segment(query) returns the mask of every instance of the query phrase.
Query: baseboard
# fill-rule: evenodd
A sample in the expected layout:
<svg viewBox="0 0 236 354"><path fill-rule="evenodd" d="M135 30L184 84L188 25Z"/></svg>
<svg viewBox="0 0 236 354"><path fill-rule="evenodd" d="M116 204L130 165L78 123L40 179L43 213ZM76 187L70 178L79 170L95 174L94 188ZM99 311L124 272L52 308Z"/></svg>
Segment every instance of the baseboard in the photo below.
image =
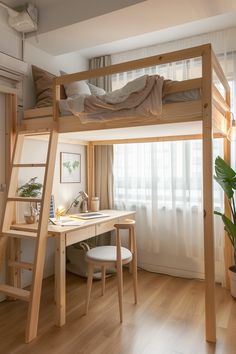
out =
<svg viewBox="0 0 236 354"><path fill-rule="evenodd" d="M151 272L169 275L172 276L185 278L190 279L197 279L204 280L205 276L203 272L196 272L191 270L189 271L185 269L181 269L177 268L154 264L151 264L143 262L138 262L138 267ZM222 284L224 286L223 280L218 276L216 274L215 282L218 283Z"/></svg>

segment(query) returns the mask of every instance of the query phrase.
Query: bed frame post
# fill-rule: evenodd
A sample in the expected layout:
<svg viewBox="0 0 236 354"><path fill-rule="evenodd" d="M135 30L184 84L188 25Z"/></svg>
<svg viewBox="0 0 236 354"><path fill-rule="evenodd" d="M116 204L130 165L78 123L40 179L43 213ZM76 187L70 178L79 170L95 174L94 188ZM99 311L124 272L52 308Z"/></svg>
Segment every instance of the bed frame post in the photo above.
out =
<svg viewBox="0 0 236 354"><path fill-rule="evenodd" d="M224 73L213 51L212 54L212 59L213 69L219 80L224 88L225 92L225 97L224 97L227 108L226 109L225 121L224 134L224 159L230 164L230 143L226 136L227 133L230 126L230 122L231 116L230 112L231 102L230 91L230 87L224 75ZM233 256L232 247L229 239L226 233L225 234L224 256L225 264L225 284L226 288L230 288L228 272L228 268L233 264ZM225 196L224 211L226 215L230 218L231 216L231 212L229 204L226 195ZM214 95L214 90L213 93Z"/></svg>
<svg viewBox="0 0 236 354"><path fill-rule="evenodd" d="M16 141L17 121L17 93L6 93L5 98L6 112L5 119L6 133L5 146L6 150L5 157L5 180L8 188L10 177L11 162L13 154L14 146ZM8 252L6 261L11 260L20 261L21 247L21 239L10 239L8 243ZM16 268L12 268L6 267L6 278L9 284L16 287L21 287L21 270ZM16 203L14 206L14 212L13 219L16 220Z"/></svg>
<svg viewBox="0 0 236 354"><path fill-rule="evenodd" d="M226 232L225 233L224 256L225 270L225 287L230 290L230 283L229 278L228 269L233 263L232 246L230 241ZM230 141L225 136L224 141L224 160L230 164ZM230 218L231 218L231 213L228 201L227 195L225 193L224 196L224 211L226 215ZM226 94L226 101L230 107L230 91L231 90L227 89ZM231 117L230 116L230 112L227 112L226 119L227 117L227 132L230 126L230 121Z"/></svg>
<svg viewBox="0 0 236 354"><path fill-rule="evenodd" d="M87 146L87 192L89 197L88 204L89 209L91 205L91 199L94 195L94 146L90 141Z"/></svg>
<svg viewBox="0 0 236 354"><path fill-rule="evenodd" d="M204 250L205 272L205 326L206 340L210 342L216 342L216 322L215 299L215 271L214 240L213 195L213 161L212 157L213 143L212 95L212 54L211 45L210 45L204 49L202 55L202 75L203 79L202 86L203 132L203 194L204 216Z"/></svg>
<svg viewBox="0 0 236 354"><path fill-rule="evenodd" d="M58 102L60 101L61 97L61 85L56 83L56 79L54 79L53 88L53 121L56 122L57 122L60 115Z"/></svg>

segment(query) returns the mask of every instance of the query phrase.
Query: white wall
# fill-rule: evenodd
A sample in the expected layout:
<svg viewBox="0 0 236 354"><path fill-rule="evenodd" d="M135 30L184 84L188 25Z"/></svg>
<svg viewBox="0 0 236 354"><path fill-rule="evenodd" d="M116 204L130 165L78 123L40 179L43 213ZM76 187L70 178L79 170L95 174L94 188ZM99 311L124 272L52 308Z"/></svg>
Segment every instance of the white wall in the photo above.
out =
<svg viewBox="0 0 236 354"><path fill-rule="evenodd" d="M217 54L222 54L227 52L236 51L236 43L235 39L236 35L236 27L234 27L213 32L206 33L199 35L188 37L181 39L158 44L154 45L126 51L114 53L112 56L112 64L117 64L123 62L129 61L170 52L210 43L212 44L214 52Z"/></svg>
<svg viewBox="0 0 236 354"><path fill-rule="evenodd" d="M54 174L53 193L55 200L55 207L61 206L68 207L73 200L78 196L79 191L86 190L86 158L85 147L77 144L71 144L59 143L58 145L56 162ZM72 152L81 154L81 183L65 184L60 183L60 152ZM45 162L47 150L47 141L36 140L32 139L27 139L24 144L21 163L41 163ZM49 238L48 242L47 253L46 255L44 277L51 276L54 272L54 240ZM19 176L19 186L27 182L32 177L37 176L39 182L43 183L43 173L44 169L38 169L26 168L21 170ZM24 261L33 262L34 250L33 242L24 240L22 243L22 258ZM23 286L30 284L31 276L31 272L23 271ZM22 221L26 204L21 203L18 212L18 221Z"/></svg>
<svg viewBox="0 0 236 354"><path fill-rule="evenodd" d="M81 190L86 190L86 157L85 146L74 144L59 143L58 145L56 163L55 167L54 176L53 192L55 200L55 205L58 206L62 205L65 207L69 206L70 202L76 197ZM60 183L60 152L68 152L77 153L81 154L81 183ZM46 158L47 148L47 141L38 140L32 139L27 139L24 143L21 163L44 163ZM37 176L39 181L43 183L43 168L31 169L33 168L26 168L21 170L19 176L19 185L21 185L28 181L32 177Z"/></svg>
<svg viewBox="0 0 236 354"><path fill-rule="evenodd" d="M18 58L20 57L21 45L20 35L16 33L13 29L10 29L7 23L7 11L0 9L0 51L1 51L5 53Z"/></svg>
<svg viewBox="0 0 236 354"><path fill-rule="evenodd" d="M69 73L86 70L88 67L88 60L77 53L73 53L57 56L52 56L30 44L26 39L24 50L24 61L29 63L28 75L24 81L23 88L24 108L26 109L34 107L35 100L34 85L32 79L31 68L31 64L38 66L56 75L59 75L59 70L63 70ZM22 60L22 44L21 35L8 26L8 20L7 11L0 8L0 51Z"/></svg>
<svg viewBox="0 0 236 354"><path fill-rule="evenodd" d="M88 60L76 53L67 54L58 56L57 57L50 55L26 42L25 45L25 51L24 58L27 63L29 63L28 76L25 80L23 86L24 108L26 109L33 108L35 104L35 97L34 84L32 79L31 64L33 64L46 70L56 75L60 75L59 71L62 70L66 72L71 73L86 70L88 67Z"/></svg>

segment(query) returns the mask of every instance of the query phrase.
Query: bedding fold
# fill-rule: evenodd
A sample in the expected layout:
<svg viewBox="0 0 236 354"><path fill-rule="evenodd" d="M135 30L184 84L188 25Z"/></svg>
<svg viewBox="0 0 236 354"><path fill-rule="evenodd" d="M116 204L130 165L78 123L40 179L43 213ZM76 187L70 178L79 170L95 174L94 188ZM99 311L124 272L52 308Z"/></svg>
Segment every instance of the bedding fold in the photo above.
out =
<svg viewBox="0 0 236 354"><path fill-rule="evenodd" d="M164 78L157 75L144 75L130 82L120 89L100 96L90 95L91 96L84 95L80 95L77 97L72 99L62 100L59 103L59 107L62 113L68 111L72 113L80 119L82 123L92 122L100 120L107 120L117 118L139 116L147 117L160 115L162 112L162 91Z"/></svg>

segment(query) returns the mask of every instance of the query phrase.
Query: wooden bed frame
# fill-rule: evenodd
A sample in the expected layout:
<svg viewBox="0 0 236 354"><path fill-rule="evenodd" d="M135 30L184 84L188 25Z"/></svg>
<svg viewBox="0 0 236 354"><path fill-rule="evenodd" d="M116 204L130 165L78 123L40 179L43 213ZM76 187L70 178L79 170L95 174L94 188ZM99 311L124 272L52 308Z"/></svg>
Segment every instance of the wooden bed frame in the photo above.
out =
<svg viewBox="0 0 236 354"><path fill-rule="evenodd" d="M54 85L54 107L26 110L19 131L27 132L54 129L60 133L120 128L171 123L173 124L173 133L165 139L172 140L203 138L203 189L204 211L204 240L205 274L205 320L206 340L212 342L216 341L215 287L214 242L213 203L213 166L212 149L213 135L224 138L224 159L230 161L230 144L226 137L230 122L230 87L218 62L212 50L211 45L209 44L192 48L115 65L95 70L77 73L56 78ZM72 116L61 117L59 113L58 102L60 98L60 86L79 80L85 80L101 76L109 75L128 71L198 57L202 57L202 77L195 79L183 81L169 88L169 93L179 92L194 89L201 89L201 100L168 104L163 106L163 114L155 119L145 119L137 117L130 119L119 119L107 122L81 124L79 118ZM115 142L112 138L107 141L87 141L88 194L92 197L94 189L94 145L103 144ZM176 136L174 127L176 123L188 123L194 121L202 121L202 130L197 134L186 134L180 137ZM232 258L231 246L225 237L225 261L227 270ZM120 139L114 143L158 141L157 136L147 138L127 140ZM225 91L224 98L213 83L213 73L216 74ZM231 215L226 204L226 214ZM159 140L165 140L164 136ZM227 275L227 287L229 286Z"/></svg>

